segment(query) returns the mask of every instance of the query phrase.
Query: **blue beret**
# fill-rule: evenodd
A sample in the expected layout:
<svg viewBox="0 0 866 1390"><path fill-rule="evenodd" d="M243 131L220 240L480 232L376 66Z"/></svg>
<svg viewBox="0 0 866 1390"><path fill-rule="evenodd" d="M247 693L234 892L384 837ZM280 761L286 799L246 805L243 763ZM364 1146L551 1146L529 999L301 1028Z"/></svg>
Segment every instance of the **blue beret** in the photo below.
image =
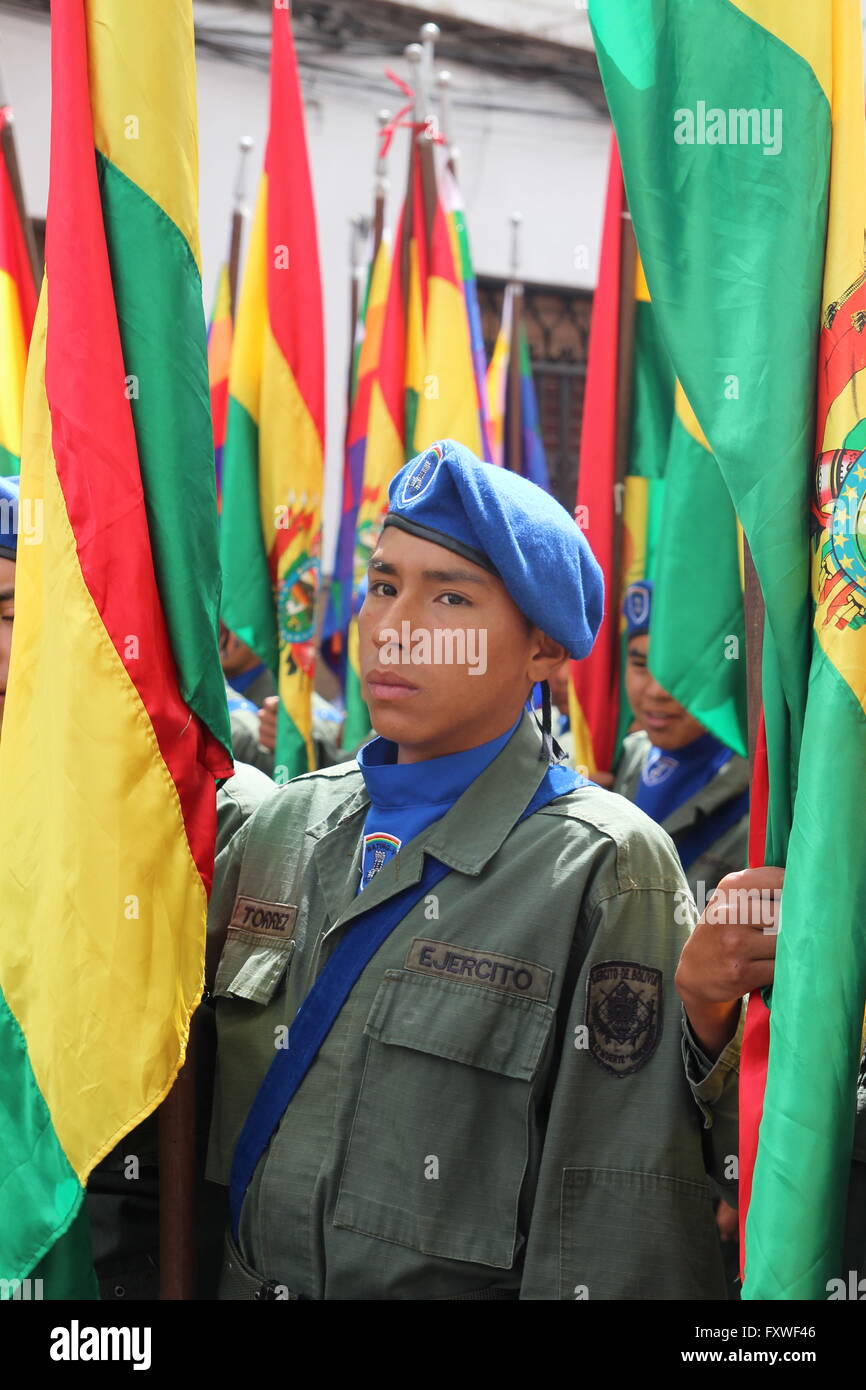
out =
<svg viewBox="0 0 866 1390"><path fill-rule="evenodd" d="M450 439L435 443L404 466L394 477L389 490L390 506L384 521L467 558L499 577L516 605L529 620L561 645L576 659L586 657L593 645L603 615L603 576L587 542L572 516L542 488L512 471L479 461L467 448Z"/></svg>
<svg viewBox="0 0 866 1390"><path fill-rule="evenodd" d="M623 602L623 611L627 625L627 637L630 638L648 633L650 626L653 586L652 582L644 580L633 584L626 591Z"/></svg>
<svg viewBox="0 0 866 1390"><path fill-rule="evenodd" d="M15 560L17 548L18 516L19 486L21 480L16 476L0 477L0 557Z"/></svg>

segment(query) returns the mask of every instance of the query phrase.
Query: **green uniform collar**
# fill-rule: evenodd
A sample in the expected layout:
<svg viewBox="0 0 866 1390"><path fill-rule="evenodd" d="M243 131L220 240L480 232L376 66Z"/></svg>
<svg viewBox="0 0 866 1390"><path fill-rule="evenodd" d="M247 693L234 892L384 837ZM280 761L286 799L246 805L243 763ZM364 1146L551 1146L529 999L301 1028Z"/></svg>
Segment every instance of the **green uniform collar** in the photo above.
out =
<svg viewBox="0 0 866 1390"><path fill-rule="evenodd" d="M526 713L506 746L442 818L408 844L380 870L361 895L355 896L360 866L360 837L370 800L363 784L333 815L306 832L317 841L312 857L331 920L341 925L421 878L425 851L461 873L477 876L499 849L543 779L548 765L539 757L540 735L535 717Z"/></svg>

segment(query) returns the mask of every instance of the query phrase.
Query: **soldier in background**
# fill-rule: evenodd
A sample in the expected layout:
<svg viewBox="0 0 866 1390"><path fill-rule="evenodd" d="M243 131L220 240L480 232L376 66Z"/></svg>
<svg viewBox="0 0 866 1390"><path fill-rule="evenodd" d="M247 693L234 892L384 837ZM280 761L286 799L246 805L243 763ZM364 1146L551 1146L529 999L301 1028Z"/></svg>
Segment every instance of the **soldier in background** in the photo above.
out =
<svg viewBox="0 0 866 1390"><path fill-rule="evenodd" d="M700 911L712 890L725 875L743 869L747 864L749 809L749 761L719 741L657 682L648 665L653 584L644 580L628 588L623 605L628 631L625 687L634 716L634 731L625 737L613 789L629 799L665 829L672 838Z"/></svg>
<svg viewBox="0 0 866 1390"><path fill-rule="evenodd" d="M242 696L257 709L262 706L266 698L276 693L276 686L272 672L253 649L244 642L221 621L219 643L221 664L226 681L237 694Z"/></svg>

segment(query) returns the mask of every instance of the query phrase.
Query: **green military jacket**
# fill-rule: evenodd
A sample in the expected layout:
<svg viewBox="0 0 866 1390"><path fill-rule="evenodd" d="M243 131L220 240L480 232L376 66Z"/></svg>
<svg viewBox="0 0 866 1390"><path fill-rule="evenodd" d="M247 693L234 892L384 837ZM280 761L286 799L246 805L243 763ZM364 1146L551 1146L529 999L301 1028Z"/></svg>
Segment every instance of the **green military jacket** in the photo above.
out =
<svg viewBox="0 0 866 1390"><path fill-rule="evenodd" d="M254 1095L301 1001L347 926L362 912L420 878L426 850L452 871L405 916L362 973L254 1173L242 1210L239 1254L251 1271L295 1295L315 1299L450 1299L492 1290L528 1299L722 1299L725 1293L706 1168L722 1175L736 1149L736 1039L712 1066L684 1032L673 974L695 910L669 839L644 814L611 792L584 786L515 825L544 775L537 725L527 715L504 749L439 822L402 847L358 897L362 829L370 801L356 763L300 777L279 790L242 826L218 861L209 921L208 976L216 1002L219 1054L208 1176L227 1184L234 1145Z"/></svg>
<svg viewBox="0 0 866 1390"><path fill-rule="evenodd" d="M702 851L684 872L700 909L704 906L711 891L725 875L746 868L748 861L748 837L749 817L747 813ZM704 817L734 798L739 796L749 787L749 765L747 759L734 754L706 785L702 787L662 822L662 827L676 843L677 837L697 824ZM635 799L642 769L653 743L645 732L639 731L625 737L613 789L631 801Z"/></svg>

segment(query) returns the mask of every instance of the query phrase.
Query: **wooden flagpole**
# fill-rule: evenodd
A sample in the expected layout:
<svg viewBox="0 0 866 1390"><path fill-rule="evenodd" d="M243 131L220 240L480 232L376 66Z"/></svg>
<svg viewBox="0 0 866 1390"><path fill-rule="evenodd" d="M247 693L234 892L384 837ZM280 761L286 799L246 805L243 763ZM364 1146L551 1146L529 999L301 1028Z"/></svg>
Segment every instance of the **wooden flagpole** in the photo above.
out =
<svg viewBox="0 0 866 1390"><path fill-rule="evenodd" d="M233 201L228 268L229 279L230 307L233 320L236 308L243 226L248 213L245 190L246 161L254 143L250 136L243 136L239 142L239 156Z"/></svg>

